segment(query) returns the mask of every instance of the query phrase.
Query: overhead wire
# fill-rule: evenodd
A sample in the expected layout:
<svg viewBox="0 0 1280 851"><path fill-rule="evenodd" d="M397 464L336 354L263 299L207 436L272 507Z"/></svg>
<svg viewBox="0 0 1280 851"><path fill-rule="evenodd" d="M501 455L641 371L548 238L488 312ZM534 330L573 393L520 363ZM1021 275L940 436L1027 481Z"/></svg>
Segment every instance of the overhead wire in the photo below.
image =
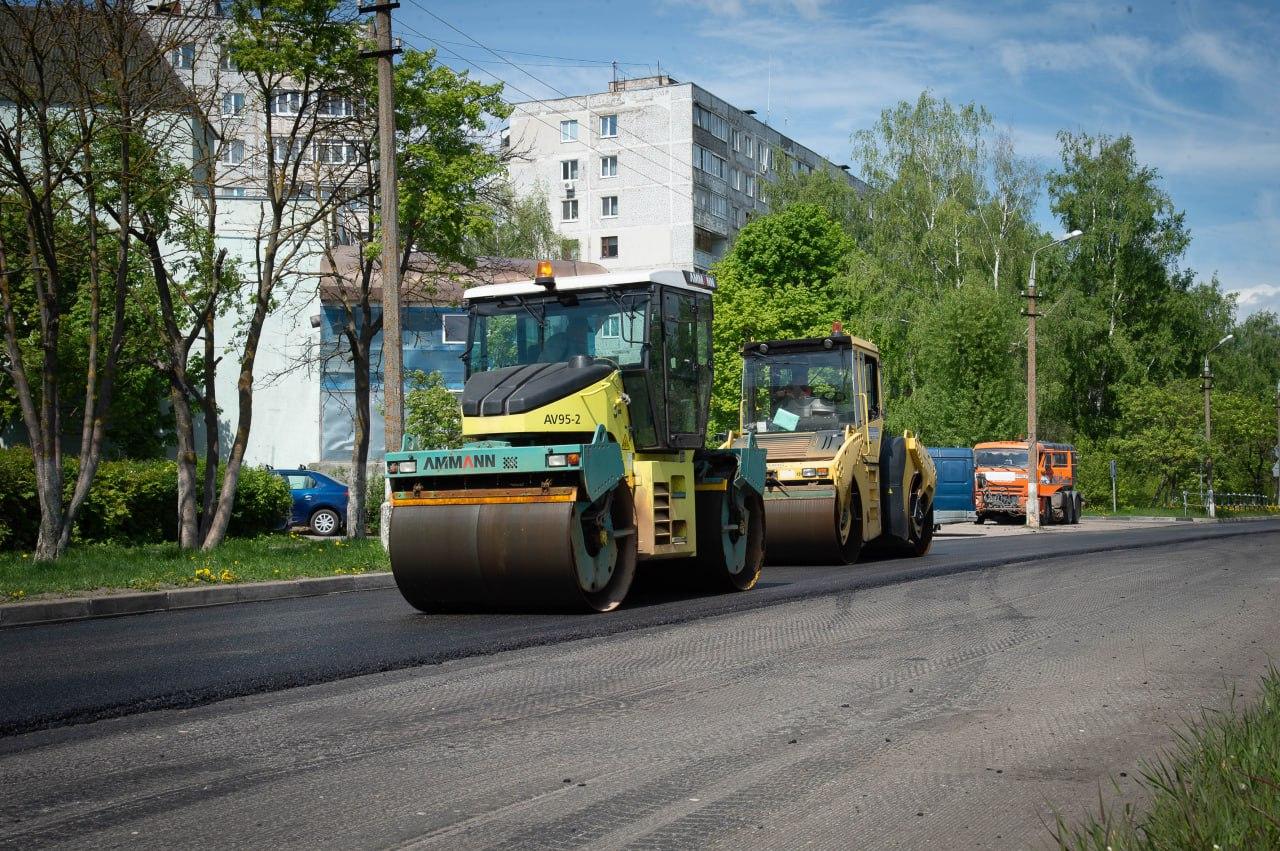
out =
<svg viewBox="0 0 1280 851"><path fill-rule="evenodd" d="M488 75L536 103L553 110L557 114L571 117L571 113L558 108L505 79L485 69L480 65L447 47L439 40L421 31L399 19L396 25L401 29L409 32L435 45L442 51ZM629 162L627 167L642 177L687 199L693 204L695 200L692 193L652 175L640 168L633 162ZM666 170L673 181L675 176L672 166L654 161L632 148L625 148L624 151L660 169ZM578 140L590 150L603 157L617 154L617 151L608 152L596 147L587 141ZM529 113L528 117L556 132L560 132L560 128L539 116ZM595 115L588 107L589 114ZM645 143L655 147L653 143Z"/></svg>
<svg viewBox="0 0 1280 851"><path fill-rule="evenodd" d="M560 95L562 99L576 103L592 117L598 119L601 115L580 99L570 95L513 62L487 46L453 24L428 9L418 0L408 0L408 2L442 24L466 38L474 45L492 54L506 64L514 68L543 86ZM624 127L619 127L619 135L626 134L644 146L653 148L670 156L669 152L663 150L658 144L648 141ZM535 98L507 81L503 81L513 88L542 105L554 109L558 114L570 116L569 112L554 107L542 99ZM670 166L651 159L635 148L630 148L628 152L660 168L664 168L674 175ZM438 44L434 38L418 33L424 37ZM461 61L469 61L460 56Z"/></svg>

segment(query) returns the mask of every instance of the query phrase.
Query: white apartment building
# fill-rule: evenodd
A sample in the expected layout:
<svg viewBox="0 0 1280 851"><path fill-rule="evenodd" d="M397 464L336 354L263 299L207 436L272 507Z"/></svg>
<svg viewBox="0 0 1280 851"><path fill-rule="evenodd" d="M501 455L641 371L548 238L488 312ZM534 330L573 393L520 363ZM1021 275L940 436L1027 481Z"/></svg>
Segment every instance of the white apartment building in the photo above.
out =
<svg viewBox="0 0 1280 851"><path fill-rule="evenodd" d="M775 178L781 168L803 171L827 169L858 187L862 184L837 165L757 119L752 111L739 109L698 86L663 75L612 82L607 92L515 104L504 141L515 154L510 170L513 184L520 193L544 192L555 228L564 239L577 243L576 259L600 263L613 271L670 266L707 270L725 251L747 219L769 209L761 197L762 184Z"/></svg>

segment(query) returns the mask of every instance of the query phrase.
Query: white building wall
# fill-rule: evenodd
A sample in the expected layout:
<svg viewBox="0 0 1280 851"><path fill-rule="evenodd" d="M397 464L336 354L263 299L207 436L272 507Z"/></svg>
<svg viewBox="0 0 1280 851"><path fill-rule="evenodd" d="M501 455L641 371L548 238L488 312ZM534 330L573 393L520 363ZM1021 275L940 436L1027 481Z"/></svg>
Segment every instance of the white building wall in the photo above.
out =
<svg viewBox="0 0 1280 851"><path fill-rule="evenodd" d="M847 177L836 165L698 86L658 77L621 82L616 91L517 104L510 120L508 139L515 157L510 173L516 190L523 193L542 191L547 197L553 224L562 236L579 241L581 258L621 270L661 267L706 268L719 259L749 217L769 210L761 198L763 182L775 179L779 168L826 169ZM570 198L562 178L562 161L576 159L580 167L572 198L578 201L578 221L565 221L562 204ZM695 143L724 159L724 177L715 176L694 166ZM715 133L695 124L695 103L725 121ZM616 220L601 217L601 197L617 194L620 212ZM618 177L600 177L600 156L618 155ZM600 136L601 115L617 115L618 137ZM601 257L601 238L618 236L618 258ZM577 141L562 141L560 123L576 119L579 132ZM711 195L724 210L711 210Z"/></svg>

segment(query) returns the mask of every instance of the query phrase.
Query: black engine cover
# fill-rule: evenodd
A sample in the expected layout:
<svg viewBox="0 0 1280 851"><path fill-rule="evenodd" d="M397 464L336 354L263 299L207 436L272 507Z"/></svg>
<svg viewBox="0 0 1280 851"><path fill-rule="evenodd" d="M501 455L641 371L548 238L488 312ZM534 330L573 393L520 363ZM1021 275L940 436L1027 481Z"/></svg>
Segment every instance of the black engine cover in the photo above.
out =
<svg viewBox="0 0 1280 851"><path fill-rule="evenodd" d="M575 358L575 362L543 363L520 365L474 374L466 381L461 400L463 416L492 416L524 413L568 396L608 377L615 369L611 363L590 362L583 358Z"/></svg>

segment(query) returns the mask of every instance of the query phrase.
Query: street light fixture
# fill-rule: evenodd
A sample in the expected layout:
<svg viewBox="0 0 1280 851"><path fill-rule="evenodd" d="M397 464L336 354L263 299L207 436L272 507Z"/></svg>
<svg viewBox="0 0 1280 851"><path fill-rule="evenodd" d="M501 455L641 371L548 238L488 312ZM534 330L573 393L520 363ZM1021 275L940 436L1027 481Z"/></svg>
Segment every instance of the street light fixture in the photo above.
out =
<svg viewBox="0 0 1280 851"><path fill-rule="evenodd" d="M1216 509L1213 486L1213 464L1211 444L1211 402L1212 376L1210 368L1209 355L1225 344L1234 340L1234 333L1225 336L1204 355L1203 362L1203 381L1206 453L1205 468L1207 486L1205 500L1208 517L1216 518Z"/></svg>
<svg viewBox="0 0 1280 851"><path fill-rule="evenodd" d="M1059 245L1083 235L1083 230L1076 229L1033 251L1026 295L1028 307L1025 313L1028 318L1027 403L1027 431L1028 442L1026 520L1028 527L1036 527L1040 525L1038 484L1039 480L1037 443L1036 368L1036 324L1037 310L1036 267L1037 257L1040 252Z"/></svg>

